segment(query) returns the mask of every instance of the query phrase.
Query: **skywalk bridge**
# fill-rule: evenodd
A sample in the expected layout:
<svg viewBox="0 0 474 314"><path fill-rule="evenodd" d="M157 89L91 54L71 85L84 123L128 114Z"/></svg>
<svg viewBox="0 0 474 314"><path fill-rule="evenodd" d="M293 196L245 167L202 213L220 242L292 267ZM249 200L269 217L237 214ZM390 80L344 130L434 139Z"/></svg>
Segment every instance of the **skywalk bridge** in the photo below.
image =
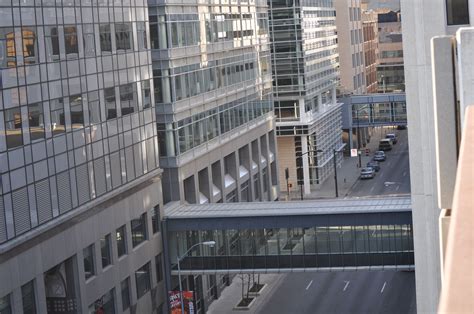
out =
<svg viewBox="0 0 474 314"><path fill-rule="evenodd" d="M310 271L332 271L366 269L414 269L413 239L411 205L410 196L398 197L324 200L320 201L235 203L196 205L174 205L167 209L162 225L163 227L165 256L169 256L166 266L170 275L178 275L176 258L183 255L192 245L205 241L216 241L215 247L198 246L182 259L180 265L182 275L249 273L270 273Z"/></svg>

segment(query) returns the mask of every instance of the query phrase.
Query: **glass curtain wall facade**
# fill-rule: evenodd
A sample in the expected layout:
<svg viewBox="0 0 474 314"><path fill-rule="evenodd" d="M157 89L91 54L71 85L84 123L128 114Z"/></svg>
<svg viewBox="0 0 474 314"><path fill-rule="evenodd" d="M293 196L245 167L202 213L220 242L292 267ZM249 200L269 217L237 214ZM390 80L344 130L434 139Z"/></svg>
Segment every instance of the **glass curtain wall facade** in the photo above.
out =
<svg viewBox="0 0 474 314"><path fill-rule="evenodd" d="M86 313L90 305L96 310L96 299L104 312L115 312L120 301L120 276L130 276L142 265L151 261L161 252L157 236L148 235L139 246L132 248L130 221L162 204L152 69L149 35L147 2L142 0L32 0L12 1L0 0L0 253L0 278L7 278L0 285L0 300L12 300L12 312L17 313L31 309L39 313ZM140 314L153 312L150 293L141 300L134 295L129 301ZM153 293L153 303L164 302L163 293ZM115 249L118 244L122 247L120 254L131 256L120 260ZM151 288L155 290L159 283L152 279ZM4 301L0 311L11 306ZM119 234L114 231L125 225ZM12 271L13 265L22 272ZM30 281L28 289L23 286Z"/></svg>
<svg viewBox="0 0 474 314"><path fill-rule="evenodd" d="M277 0L269 1L271 45L272 53L272 70L274 90L274 104L277 121L277 130L280 165L280 182L285 184L280 186L280 191L286 191L285 167L289 169L290 178L289 183L294 187L304 185L305 194L310 192L310 185L319 183L327 178L331 172L329 164L320 162L317 158L311 158L312 167L308 162L307 152L316 149L326 149L330 151L341 148L341 119L335 91L339 74L339 61L337 49L336 14L334 2L330 0ZM333 137L326 137L326 132L337 135ZM301 158L302 153L307 157ZM310 175L311 170L314 174Z"/></svg>

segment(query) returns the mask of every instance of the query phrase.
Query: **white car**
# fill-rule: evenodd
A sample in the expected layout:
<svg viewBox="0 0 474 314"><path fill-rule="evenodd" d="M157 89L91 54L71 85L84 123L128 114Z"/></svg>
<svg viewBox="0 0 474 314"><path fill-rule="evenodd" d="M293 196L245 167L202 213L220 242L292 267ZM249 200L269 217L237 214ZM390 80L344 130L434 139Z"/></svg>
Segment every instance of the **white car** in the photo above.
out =
<svg viewBox="0 0 474 314"><path fill-rule="evenodd" d="M360 178L363 179L371 179L375 177L375 170L373 168L369 167L365 168L363 168L361 169Z"/></svg>

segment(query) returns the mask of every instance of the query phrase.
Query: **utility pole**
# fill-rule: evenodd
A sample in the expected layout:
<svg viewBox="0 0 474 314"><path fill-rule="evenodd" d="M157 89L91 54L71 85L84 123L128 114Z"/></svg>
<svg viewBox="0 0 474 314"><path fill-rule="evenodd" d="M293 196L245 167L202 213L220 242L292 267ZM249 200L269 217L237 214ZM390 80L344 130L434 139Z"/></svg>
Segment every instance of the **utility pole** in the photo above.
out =
<svg viewBox="0 0 474 314"><path fill-rule="evenodd" d="M290 194L289 181L289 169L287 168L285 168L285 174L287 189L287 199L289 202L290 198Z"/></svg>

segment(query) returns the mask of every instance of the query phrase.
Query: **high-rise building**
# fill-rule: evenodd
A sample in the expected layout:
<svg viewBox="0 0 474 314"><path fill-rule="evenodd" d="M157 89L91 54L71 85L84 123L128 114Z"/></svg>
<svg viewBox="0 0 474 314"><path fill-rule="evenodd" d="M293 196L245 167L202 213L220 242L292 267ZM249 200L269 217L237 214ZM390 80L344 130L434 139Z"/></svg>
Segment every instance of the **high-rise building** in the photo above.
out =
<svg viewBox="0 0 474 314"><path fill-rule="evenodd" d="M25 0L21 1L0 1L0 290L1 313L91 313L101 309L111 312L122 312L129 308L136 313L150 313L159 309L165 300L161 269L160 210L162 206L157 134L155 118L151 55L148 33L148 11L146 2L136 0L126 1Z"/></svg>
<svg viewBox="0 0 474 314"><path fill-rule="evenodd" d="M445 187L443 183L454 182L455 170L446 174L445 169L455 169L457 157L457 140L456 129L460 128L459 121L463 121L465 106L474 104L474 97L472 81L472 37L472 29L464 36L458 36L459 42L454 46L454 39L442 36L453 35L462 27L473 26L474 16L474 1L470 0L450 1L438 0L401 0L403 35L403 47L405 63L406 93L409 134L412 209L413 217L416 270L417 313L437 313L441 283L440 224L441 205L445 203L445 209L450 209L452 205L449 197L452 193L452 186ZM452 157L454 162L436 165L437 158ZM438 37L433 43L442 42L438 50L431 47L431 39ZM471 272L472 269L460 268L460 272ZM438 146L441 140L450 145ZM438 131L434 132L437 124ZM466 312L472 311L471 307Z"/></svg>
<svg viewBox="0 0 474 314"><path fill-rule="evenodd" d="M294 191L299 186L306 193L310 193L312 184L320 184L332 174L333 149L342 149L340 104L336 103L336 89L339 73L335 9L333 1L321 0L304 0L299 2L269 1L269 14L272 51L272 61L275 111L277 117L278 155L280 166L280 191L287 191L285 169L288 168L289 183ZM336 154L339 163L343 154Z"/></svg>
<svg viewBox="0 0 474 314"><path fill-rule="evenodd" d="M164 202L182 200L191 203L202 203L276 200L278 181L272 95L267 3L263 1L237 1L226 3L217 0L204 3L197 2L175 3L149 2L150 27L157 122L160 145L160 165L163 169Z"/></svg>
<svg viewBox="0 0 474 314"><path fill-rule="evenodd" d="M378 30L379 42L378 46L379 50L379 58L377 68L378 92L384 93L389 92L400 92L405 90L404 67L402 36L402 30L400 18L401 16L400 12L382 10L378 12Z"/></svg>
<svg viewBox="0 0 474 314"><path fill-rule="evenodd" d="M364 39L361 0L338 0L334 2L336 10L336 19L338 43L338 48L340 68L340 77L339 94L365 94L367 90L366 85L366 77L364 59Z"/></svg>
<svg viewBox="0 0 474 314"><path fill-rule="evenodd" d="M363 46L364 55L365 77L365 81L366 89L367 93L378 93L377 69L379 51L378 46L378 16L376 12L372 10L367 10L367 6L363 4L362 8Z"/></svg>

